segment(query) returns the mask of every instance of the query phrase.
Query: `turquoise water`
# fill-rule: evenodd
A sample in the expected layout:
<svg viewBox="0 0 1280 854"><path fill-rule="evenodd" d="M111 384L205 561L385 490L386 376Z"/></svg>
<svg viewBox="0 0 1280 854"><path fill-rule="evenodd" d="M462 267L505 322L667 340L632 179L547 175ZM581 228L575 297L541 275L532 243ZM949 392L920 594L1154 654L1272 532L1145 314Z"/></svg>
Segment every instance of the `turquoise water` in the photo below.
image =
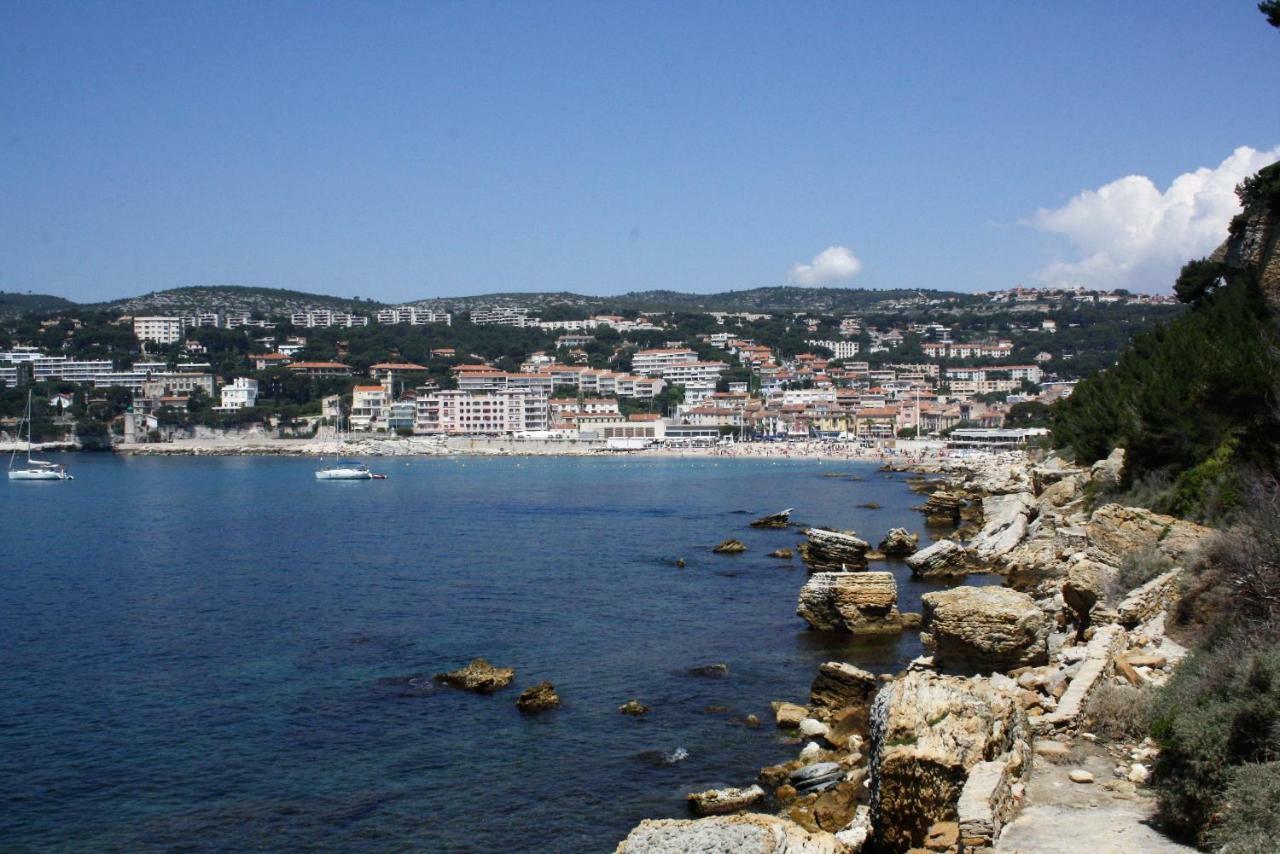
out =
<svg viewBox="0 0 1280 854"><path fill-rule="evenodd" d="M792 506L796 522L855 529L875 543L890 526L922 527L903 479L866 465L758 460L448 459L369 461L388 481L317 483L313 461L275 458L123 458L83 455L72 458L74 483L0 483L4 579L0 590L0 850L536 850L607 851L642 817L684 816L686 791L751 781L758 767L794 756L768 720L771 699L804 699L818 662L839 657L879 671L895 668L918 652L916 636L870 644L809 632L793 613L803 565L765 557L772 548L796 545L799 533L749 530L750 518ZM404 680L460 666L476 655L518 670L512 687L488 697ZM555 684L566 705L544 716L522 717L513 704L519 689L547 678ZM922 591L898 565L902 609L915 611ZM714 556L710 547L732 535L749 545L745 556ZM646 719L624 718L616 707L634 696L654 709ZM689 667L728 663L728 678L691 677ZM741 724L750 712L767 722L757 730Z"/></svg>

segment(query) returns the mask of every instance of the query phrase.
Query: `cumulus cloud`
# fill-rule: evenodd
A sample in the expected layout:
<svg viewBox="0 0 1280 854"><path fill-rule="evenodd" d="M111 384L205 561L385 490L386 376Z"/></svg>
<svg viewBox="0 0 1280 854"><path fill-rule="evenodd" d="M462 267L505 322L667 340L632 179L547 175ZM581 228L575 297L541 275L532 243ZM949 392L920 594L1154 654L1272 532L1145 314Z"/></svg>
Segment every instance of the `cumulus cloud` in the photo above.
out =
<svg viewBox="0 0 1280 854"><path fill-rule="evenodd" d="M1242 145L1216 167L1204 167L1178 176L1163 192L1146 176L1130 175L1093 190L1086 190L1058 209L1039 209L1029 223L1043 232L1061 235L1070 242L1076 257L1052 263L1036 274L1041 283L1062 286L1081 285L1098 289L1123 288L1138 291L1169 291L1180 267L1188 260L1208 255L1226 238L1229 220L1241 210L1233 189L1243 179L1280 158L1280 146L1264 152Z"/></svg>
<svg viewBox="0 0 1280 854"><path fill-rule="evenodd" d="M793 283L806 286L824 285L852 280L862 271L862 262L845 246L831 246L817 255L808 263L797 263L792 266L789 273L789 280Z"/></svg>

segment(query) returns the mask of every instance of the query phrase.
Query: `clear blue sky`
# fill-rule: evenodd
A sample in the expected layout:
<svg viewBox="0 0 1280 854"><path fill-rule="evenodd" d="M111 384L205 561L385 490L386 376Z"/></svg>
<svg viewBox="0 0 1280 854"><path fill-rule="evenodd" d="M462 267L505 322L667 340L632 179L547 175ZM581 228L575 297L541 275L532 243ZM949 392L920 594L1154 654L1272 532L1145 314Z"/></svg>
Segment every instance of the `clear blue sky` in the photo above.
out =
<svg viewBox="0 0 1280 854"><path fill-rule="evenodd" d="M394 300L506 290L566 290L602 294L652 288L707 291L785 283L790 268L831 246L847 246L863 266L853 285L979 290L1029 282L1051 262L1080 260L1071 239L1032 227L1034 214L1129 174L1147 175L1161 191L1179 174L1220 164L1239 145L1265 150L1280 145L1280 32L1268 27L1253 1L1021 3L546 3L0 2L0 288L99 299L188 284L252 284Z"/></svg>

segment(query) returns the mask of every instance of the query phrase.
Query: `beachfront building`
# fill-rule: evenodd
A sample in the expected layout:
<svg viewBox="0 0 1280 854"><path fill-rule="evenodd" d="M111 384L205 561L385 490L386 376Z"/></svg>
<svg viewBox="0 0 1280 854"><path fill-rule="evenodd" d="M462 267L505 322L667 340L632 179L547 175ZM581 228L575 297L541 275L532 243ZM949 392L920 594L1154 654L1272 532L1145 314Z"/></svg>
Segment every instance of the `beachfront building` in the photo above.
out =
<svg viewBox="0 0 1280 854"><path fill-rule="evenodd" d="M352 431L367 431L386 428L386 420L391 401L389 393L384 385L356 385L353 389L349 424Z"/></svg>
<svg viewBox="0 0 1280 854"><path fill-rule="evenodd" d="M503 435L520 432L545 431L549 425L548 397L536 390L507 389L467 391L462 389L437 391L419 395L416 402L415 433L424 434L474 435Z"/></svg>
<svg viewBox="0 0 1280 854"><path fill-rule="evenodd" d="M165 345L176 343L182 339L184 327L182 319L178 317L147 316L133 318L133 328L135 336L141 341L150 342Z"/></svg>
<svg viewBox="0 0 1280 854"><path fill-rule="evenodd" d="M234 410L255 407L258 394L258 381L252 378L238 377L231 383L223 386L221 390L221 404L219 408L223 410Z"/></svg>

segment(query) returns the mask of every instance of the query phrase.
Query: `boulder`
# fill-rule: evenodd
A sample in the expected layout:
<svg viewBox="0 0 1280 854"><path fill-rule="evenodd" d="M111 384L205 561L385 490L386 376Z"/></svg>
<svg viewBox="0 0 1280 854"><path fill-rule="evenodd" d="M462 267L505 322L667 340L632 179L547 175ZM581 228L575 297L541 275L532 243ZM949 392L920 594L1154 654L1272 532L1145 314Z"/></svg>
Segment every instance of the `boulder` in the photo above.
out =
<svg viewBox="0 0 1280 854"><path fill-rule="evenodd" d="M752 521L749 527L760 528L784 529L790 526L789 516L791 512L790 508L777 513L768 515Z"/></svg>
<svg viewBox="0 0 1280 854"><path fill-rule="evenodd" d="M1018 492L1009 494L986 496L982 502L984 524L982 530L969 542L969 550L983 560L993 560L1012 550L1026 535L1028 522L1034 512L1035 500L1030 492Z"/></svg>
<svg viewBox="0 0 1280 854"><path fill-rule="evenodd" d="M650 708L634 699L628 701L619 707L619 712L628 715L638 717L646 715L650 712Z"/></svg>
<svg viewBox="0 0 1280 854"><path fill-rule="evenodd" d="M803 794L822 791L833 787L842 781L848 771L837 762L822 762L805 766L792 772L789 776L788 781L796 790L798 794Z"/></svg>
<svg viewBox="0 0 1280 854"><path fill-rule="evenodd" d="M1098 487L1104 489L1111 489L1119 486L1123 473L1125 461L1125 451L1121 448L1116 448L1105 459L1095 462L1090 469L1090 479Z"/></svg>
<svg viewBox="0 0 1280 854"><path fill-rule="evenodd" d="M1089 558L1118 567L1128 554L1158 551L1177 565L1184 565L1189 559L1213 533L1212 529L1142 508L1125 507L1115 503L1096 508L1086 526Z"/></svg>
<svg viewBox="0 0 1280 854"><path fill-rule="evenodd" d="M728 539L714 547L712 551L718 554L738 554L746 551L746 545L735 539Z"/></svg>
<svg viewBox="0 0 1280 854"><path fill-rule="evenodd" d="M1116 572L1114 567L1084 559L1069 565L1061 589L1064 603L1073 612L1077 630L1077 640L1083 640L1085 632L1091 623L1091 614L1096 605L1106 603L1106 595Z"/></svg>
<svg viewBox="0 0 1280 854"><path fill-rule="evenodd" d="M936 525L955 525L959 523L961 514L961 509L965 502L965 498L961 493L941 489L932 493L924 505L920 508L929 523Z"/></svg>
<svg viewBox="0 0 1280 854"><path fill-rule="evenodd" d="M949 590L929 592L922 597L924 622L921 638L927 649L931 650L935 666L944 671L986 673L1044 664L1048 659L1049 620L1029 595L1008 588L960 586Z"/></svg>
<svg viewBox="0 0 1280 854"><path fill-rule="evenodd" d="M848 707L861 707L869 710L869 706L880 686L879 680L872 674L853 665L843 662L829 661L820 665L818 674L811 687L810 701L813 706L831 709L842 709Z"/></svg>
<svg viewBox="0 0 1280 854"><path fill-rule="evenodd" d="M878 550L887 557L905 557L918 551L919 535L909 532L903 528L894 528L889 531L879 545Z"/></svg>
<svg viewBox="0 0 1280 854"><path fill-rule="evenodd" d="M451 672L436 674L433 678L437 681L459 688L480 693L492 693L510 684L515 675L515 669L495 667L482 658L477 658L462 668Z"/></svg>
<svg viewBox="0 0 1280 854"><path fill-rule="evenodd" d="M793 558L793 551L789 548L779 548L769 554L770 557L789 560Z"/></svg>
<svg viewBox="0 0 1280 854"><path fill-rule="evenodd" d="M908 557L906 562L916 577L928 579L964 576L974 564L971 557L965 548L950 540L943 539Z"/></svg>
<svg viewBox="0 0 1280 854"><path fill-rule="evenodd" d="M853 532L830 531L823 529L809 529L805 531L806 541L799 546L800 552L810 572L831 572L864 570L867 565L866 553L870 544L858 538Z"/></svg>
<svg viewBox="0 0 1280 854"><path fill-rule="evenodd" d="M712 817L695 820L645 820L633 829L615 850L615 854L704 854L708 852L734 852L738 854L837 854L840 850L835 837L831 833L807 831L790 820L768 815L748 813L744 815Z"/></svg>
<svg viewBox="0 0 1280 854"><path fill-rule="evenodd" d="M871 811L879 846L895 852L923 844L929 829L938 821L955 821L958 817L958 804L972 768L984 762L1002 762L1015 774L1023 774L1029 765L1026 717L1015 697L982 678L966 679L920 671L910 673L887 685L876 698L872 713L871 750Z"/></svg>
<svg viewBox="0 0 1280 854"><path fill-rule="evenodd" d="M765 792L758 784L743 789L735 788L713 789L686 795L691 809L698 815L723 815L748 808L765 797Z"/></svg>
<svg viewBox="0 0 1280 854"><path fill-rule="evenodd" d="M535 713L551 709L560 705L560 699L554 688L553 684L548 681L544 681L523 691L517 699L516 704L518 709L524 713Z"/></svg>
<svg viewBox="0 0 1280 854"><path fill-rule="evenodd" d="M805 707L792 703L783 702L775 704L775 723L780 728L791 728L798 727L801 721L808 718L808 711Z"/></svg>
<svg viewBox="0 0 1280 854"><path fill-rule="evenodd" d="M1059 508L1068 504L1080 497L1082 493L1081 479L1077 476L1069 476L1055 482L1045 488L1039 497L1039 503L1042 508L1046 507Z"/></svg>
<svg viewBox="0 0 1280 854"><path fill-rule="evenodd" d="M901 621L896 607L897 597L896 582L891 572L820 572L811 575L800 591L796 613L817 630L850 632L856 634L883 634L901 631Z"/></svg>

